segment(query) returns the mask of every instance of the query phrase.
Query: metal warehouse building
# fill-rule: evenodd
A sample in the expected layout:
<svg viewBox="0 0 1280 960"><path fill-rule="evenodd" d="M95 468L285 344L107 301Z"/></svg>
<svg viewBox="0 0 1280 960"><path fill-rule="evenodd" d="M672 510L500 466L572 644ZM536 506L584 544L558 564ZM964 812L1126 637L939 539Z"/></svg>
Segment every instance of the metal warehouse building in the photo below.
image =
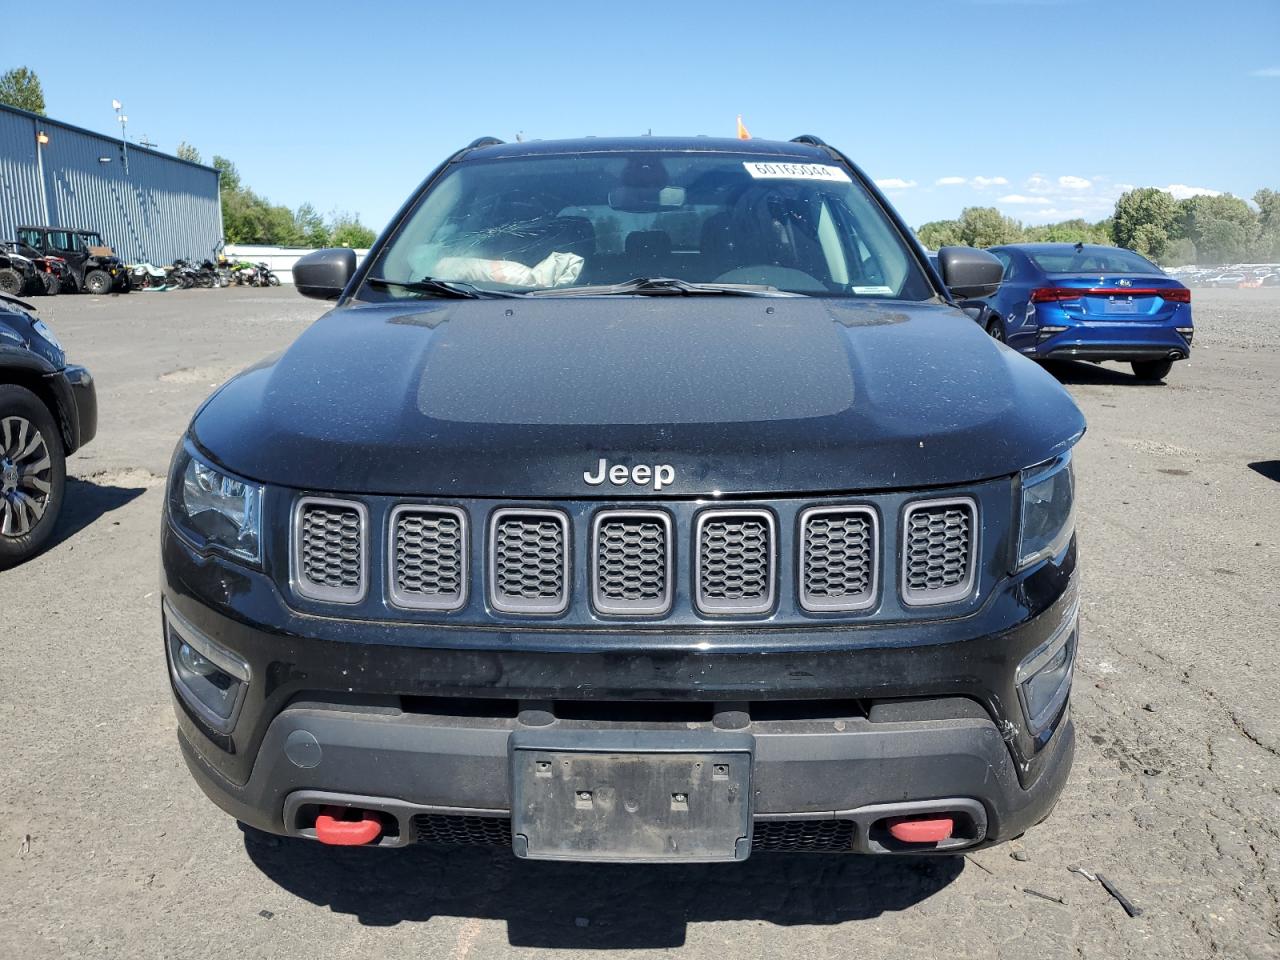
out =
<svg viewBox="0 0 1280 960"><path fill-rule="evenodd" d="M217 170L77 127L0 104L0 240L12 240L18 225L42 225L96 230L125 262L147 261L164 265L180 257L200 260L212 256L223 240Z"/></svg>

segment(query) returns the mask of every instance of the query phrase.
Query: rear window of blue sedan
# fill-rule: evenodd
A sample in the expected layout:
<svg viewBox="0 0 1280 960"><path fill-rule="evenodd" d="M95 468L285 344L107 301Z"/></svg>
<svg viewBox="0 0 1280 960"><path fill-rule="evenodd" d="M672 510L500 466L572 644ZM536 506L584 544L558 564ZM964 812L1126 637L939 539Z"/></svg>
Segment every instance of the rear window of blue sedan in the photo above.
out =
<svg viewBox="0 0 1280 960"><path fill-rule="evenodd" d="M1079 252L1073 250L1064 252L1028 252L1029 257L1044 272L1052 274L1104 273L1128 273L1164 275L1159 267L1135 252L1121 248L1105 249L1086 249Z"/></svg>

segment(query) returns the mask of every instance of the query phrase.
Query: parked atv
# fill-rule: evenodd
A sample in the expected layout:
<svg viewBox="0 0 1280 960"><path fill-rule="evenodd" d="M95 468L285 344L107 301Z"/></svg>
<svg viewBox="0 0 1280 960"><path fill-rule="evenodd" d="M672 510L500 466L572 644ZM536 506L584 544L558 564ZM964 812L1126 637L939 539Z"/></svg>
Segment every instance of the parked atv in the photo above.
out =
<svg viewBox="0 0 1280 960"><path fill-rule="evenodd" d="M0 251L10 256L17 255L30 261L35 269L36 282L29 284L28 293L39 295L55 295L62 292L65 284L69 282L70 273L65 259L57 256L41 256L39 252L24 244L14 241L0 242Z"/></svg>
<svg viewBox="0 0 1280 960"><path fill-rule="evenodd" d="M16 252L8 245L0 245L0 292L17 298L44 288L32 259Z"/></svg>
<svg viewBox="0 0 1280 960"><path fill-rule="evenodd" d="M16 231L18 242L31 248L42 256L56 256L64 259L68 268L72 283L64 288L67 292L85 292L98 295L114 292L127 292L130 288L127 271L123 263L103 241L96 231L35 226L19 226Z"/></svg>

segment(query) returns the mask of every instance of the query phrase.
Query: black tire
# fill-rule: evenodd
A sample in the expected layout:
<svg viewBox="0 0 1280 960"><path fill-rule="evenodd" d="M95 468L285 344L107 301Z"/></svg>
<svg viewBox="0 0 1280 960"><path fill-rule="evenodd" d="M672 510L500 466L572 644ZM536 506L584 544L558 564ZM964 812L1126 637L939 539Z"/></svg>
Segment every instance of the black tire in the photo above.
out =
<svg viewBox="0 0 1280 960"><path fill-rule="evenodd" d="M1156 360L1154 361L1135 361L1131 363L1134 374L1139 380L1150 382L1159 382L1164 380L1172 370L1173 360Z"/></svg>
<svg viewBox="0 0 1280 960"><path fill-rule="evenodd" d="M268 274L268 282L270 286L280 286L280 280L273 274Z"/></svg>
<svg viewBox="0 0 1280 960"><path fill-rule="evenodd" d="M36 395L21 386L0 383L0 470L7 455L14 453L16 438L11 428L9 449L5 450L5 421L14 418L24 420L38 431L47 451L49 466L37 475L49 488L41 516L21 534L4 534L6 493L0 493L0 571L12 567L33 557L46 545L57 523L65 493L65 455L61 436L50 412ZM0 471L0 490L5 490L4 473Z"/></svg>
<svg viewBox="0 0 1280 960"><path fill-rule="evenodd" d="M61 292L68 294L74 294L79 292L79 288L74 275L68 271L62 279Z"/></svg>
<svg viewBox="0 0 1280 960"><path fill-rule="evenodd" d="M109 274L101 270L93 270L85 274L84 285L85 292L94 295L104 295L110 292L112 287L112 280Z"/></svg>
<svg viewBox="0 0 1280 960"><path fill-rule="evenodd" d="M60 291L60 283L57 277L53 274L49 273L42 274L43 291L46 296L52 296L57 295Z"/></svg>
<svg viewBox="0 0 1280 960"><path fill-rule="evenodd" d="M20 296L25 284L24 278L18 271L11 268L0 268L0 292L12 296Z"/></svg>
<svg viewBox="0 0 1280 960"><path fill-rule="evenodd" d="M1002 321L998 317L993 316L988 319L986 326L986 332L994 339L1000 342L1006 342Z"/></svg>

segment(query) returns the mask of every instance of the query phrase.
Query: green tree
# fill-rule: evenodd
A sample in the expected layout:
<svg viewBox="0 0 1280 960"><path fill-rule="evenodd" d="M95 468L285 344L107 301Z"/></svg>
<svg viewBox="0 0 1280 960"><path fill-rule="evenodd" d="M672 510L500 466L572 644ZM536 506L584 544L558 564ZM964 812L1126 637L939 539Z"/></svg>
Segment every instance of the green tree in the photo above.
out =
<svg viewBox="0 0 1280 960"><path fill-rule="evenodd" d="M196 163L202 163L201 155L198 149L184 141L181 141L178 146L175 153L178 158Z"/></svg>
<svg viewBox="0 0 1280 960"><path fill-rule="evenodd" d="M1160 257L1170 241L1177 238L1178 203L1168 192L1154 188L1140 188L1124 193L1117 201L1111 227L1112 239L1118 246L1134 249L1148 257Z"/></svg>
<svg viewBox="0 0 1280 960"><path fill-rule="evenodd" d="M995 207L971 207L963 209L958 222L958 233L961 243L980 248L1003 244L1021 242L1023 234L1023 228L1020 222L1002 214Z"/></svg>
<svg viewBox="0 0 1280 960"><path fill-rule="evenodd" d="M355 215L343 211L333 214L330 224L329 241L334 247L349 247L359 249L365 249L371 246L376 238L375 233L369 228L363 225Z"/></svg>
<svg viewBox="0 0 1280 960"><path fill-rule="evenodd" d="M241 185L240 176L235 165L230 159L214 154L211 164L220 172L219 186L221 191L224 195L230 192L240 191Z"/></svg>
<svg viewBox="0 0 1280 960"><path fill-rule="evenodd" d="M1195 244L1199 260L1206 263L1224 263L1237 262L1248 258L1260 235L1260 217L1245 201L1230 194L1215 196L1195 196L1182 201L1178 204L1180 232Z"/></svg>
<svg viewBox="0 0 1280 960"><path fill-rule="evenodd" d="M43 115L46 109L42 87L37 75L26 66L12 69L0 76L0 102L30 112Z"/></svg>
<svg viewBox="0 0 1280 960"><path fill-rule="evenodd" d="M301 245L314 248L322 248L330 245L329 230L325 223L323 218L310 203L303 203L295 212L294 217L296 226L301 238Z"/></svg>
<svg viewBox="0 0 1280 960"><path fill-rule="evenodd" d="M916 232L921 243L928 249L937 250L944 246L961 245L959 223L954 220L942 220L925 223Z"/></svg>

